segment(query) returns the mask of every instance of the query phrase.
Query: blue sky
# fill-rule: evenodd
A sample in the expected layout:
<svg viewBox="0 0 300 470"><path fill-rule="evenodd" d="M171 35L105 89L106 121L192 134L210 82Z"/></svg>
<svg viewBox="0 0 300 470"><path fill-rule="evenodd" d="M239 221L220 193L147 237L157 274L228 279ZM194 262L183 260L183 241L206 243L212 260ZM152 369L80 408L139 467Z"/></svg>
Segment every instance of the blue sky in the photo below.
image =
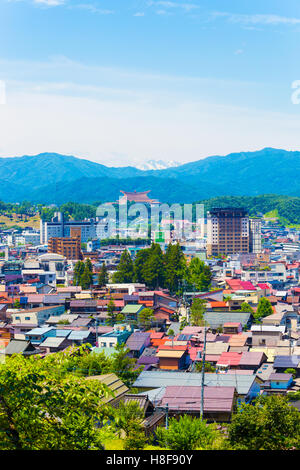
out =
<svg viewBox="0 0 300 470"><path fill-rule="evenodd" d="M176 160L182 162L200 159L209 155L269 147L300 149L300 106L292 103L292 83L300 79L299 43L300 33L300 0L160 0L0 0L0 80L5 83L6 101L0 107L0 156L11 156L51 151L84 157L109 165L135 164L150 159Z"/></svg>

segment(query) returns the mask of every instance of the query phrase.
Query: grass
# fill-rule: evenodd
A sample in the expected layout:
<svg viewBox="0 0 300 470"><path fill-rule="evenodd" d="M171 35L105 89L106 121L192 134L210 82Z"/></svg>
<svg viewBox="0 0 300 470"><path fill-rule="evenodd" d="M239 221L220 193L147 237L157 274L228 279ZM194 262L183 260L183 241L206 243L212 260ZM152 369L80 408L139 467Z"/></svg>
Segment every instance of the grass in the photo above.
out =
<svg viewBox="0 0 300 470"><path fill-rule="evenodd" d="M123 441L122 439L109 439L104 441L105 450L124 450ZM165 449L157 446L151 445L146 445L144 449L145 450L167 450Z"/></svg>
<svg viewBox="0 0 300 470"><path fill-rule="evenodd" d="M32 217L26 217L26 221L19 219L15 213L12 214L12 219L3 215L0 215L0 223L1 225L5 225L7 227L18 226L22 228L31 227L38 229L40 226L40 216L36 215Z"/></svg>
<svg viewBox="0 0 300 470"><path fill-rule="evenodd" d="M267 219L274 219L279 217L278 210L276 209L273 210L268 212L264 214L264 218Z"/></svg>

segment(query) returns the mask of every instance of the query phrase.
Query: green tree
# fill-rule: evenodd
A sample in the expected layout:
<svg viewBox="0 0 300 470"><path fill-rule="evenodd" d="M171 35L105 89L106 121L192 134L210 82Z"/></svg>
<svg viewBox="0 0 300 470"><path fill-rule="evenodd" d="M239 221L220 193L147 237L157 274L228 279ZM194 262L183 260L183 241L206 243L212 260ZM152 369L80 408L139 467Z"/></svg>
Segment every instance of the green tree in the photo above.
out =
<svg viewBox="0 0 300 470"><path fill-rule="evenodd" d="M211 283L212 275L210 268L202 261L198 258L193 258L190 263L187 269L186 278L187 282L191 285L194 285L198 291L207 291L209 288Z"/></svg>
<svg viewBox="0 0 300 470"><path fill-rule="evenodd" d="M100 271L98 275L98 284L100 287L104 287L108 282L109 278L108 271L105 263L103 262L102 266L101 267Z"/></svg>
<svg viewBox="0 0 300 470"><path fill-rule="evenodd" d="M205 366L204 368L205 372L210 373L212 373L216 371L216 369L211 363L207 362L205 362ZM202 361L198 362L197 361L195 371L197 372L201 372L203 367L203 365Z"/></svg>
<svg viewBox="0 0 300 470"><path fill-rule="evenodd" d="M115 409L114 418L115 423L118 428L123 431L125 435L124 444L124 450L141 450L145 447L146 443L146 439L143 426L142 424L144 419L144 413L137 401L131 401L127 404L121 401L118 408Z"/></svg>
<svg viewBox="0 0 300 470"><path fill-rule="evenodd" d="M161 428L157 428L156 433L159 444L162 447L177 451L201 449L210 449L214 446L214 441L220 436L214 425L207 425L206 421L186 415L183 415L178 420L175 418L171 418L169 422L169 429Z"/></svg>
<svg viewBox="0 0 300 470"><path fill-rule="evenodd" d="M105 408L102 400L109 395L107 387L96 381L89 381L69 374L61 375L62 367L68 360L68 354L57 353L54 361L51 357L41 358L37 356L25 358L21 355L17 355L7 358L5 363L0 366L0 450L78 450L103 449L100 430L96 423L105 423Z"/></svg>
<svg viewBox="0 0 300 470"><path fill-rule="evenodd" d="M171 293L176 293L178 290L180 281L185 278L186 274L186 261L183 253L179 244L178 243L174 245L170 244L167 247L165 255L165 287L167 287Z"/></svg>
<svg viewBox="0 0 300 470"><path fill-rule="evenodd" d="M128 357L129 349L123 344L118 344L116 347L116 351L112 357L112 365L113 369L118 375L123 382L129 387L133 384L143 369L143 367L136 368L136 359Z"/></svg>
<svg viewBox="0 0 300 470"><path fill-rule="evenodd" d="M254 310L253 309L247 302L243 302L241 305L240 312L248 312L254 314Z"/></svg>
<svg viewBox="0 0 300 470"><path fill-rule="evenodd" d="M16 299L13 305L13 308L20 309L21 307L20 300L18 299Z"/></svg>
<svg viewBox="0 0 300 470"><path fill-rule="evenodd" d="M241 409L233 416L231 424L228 427L228 437L231 447L235 449L264 450L279 450L300 449L300 415L297 409L290 405L287 398L281 395L272 396L261 396L255 400L255 404L245 404L241 405Z"/></svg>
<svg viewBox="0 0 300 470"><path fill-rule="evenodd" d="M254 315L255 320L258 321L262 318L263 318L270 315L274 313L273 310L271 302L266 298L265 297L261 297L258 304L257 310Z"/></svg>
<svg viewBox="0 0 300 470"><path fill-rule="evenodd" d="M81 278L84 272L85 267L84 262L79 260L75 265L74 268L73 284L77 286L81 285Z"/></svg>
<svg viewBox="0 0 300 470"><path fill-rule="evenodd" d="M153 310L149 308L144 308L138 315L138 322L139 326L143 329L148 329L151 327L151 323L155 320L155 318L153 314Z"/></svg>
<svg viewBox="0 0 300 470"><path fill-rule="evenodd" d="M192 326L204 326L204 315L206 308L206 303L205 299L195 298L190 309L190 318Z"/></svg>
<svg viewBox="0 0 300 470"><path fill-rule="evenodd" d="M117 271L114 273L113 278L113 282L120 283L129 283L133 282L134 274L133 262L131 258L130 254L126 249L122 254L121 256L119 265L117 267Z"/></svg>
<svg viewBox="0 0 300 470"><path fill-rule="evenodd" d="M117 313L115 309L115 304L113 300L111 299L110 299L107 306L107 319L106 321L108 325L113 326L116 322L117 317Z"/></svg>

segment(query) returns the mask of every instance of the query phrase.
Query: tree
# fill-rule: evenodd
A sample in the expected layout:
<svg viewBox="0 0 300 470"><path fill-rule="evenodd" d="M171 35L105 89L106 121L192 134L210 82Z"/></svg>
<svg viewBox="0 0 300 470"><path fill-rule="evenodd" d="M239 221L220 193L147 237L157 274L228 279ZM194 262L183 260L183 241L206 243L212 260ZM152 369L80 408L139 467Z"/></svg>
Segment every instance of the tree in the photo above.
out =
<svg viewBox="0 0 300 470"><path fill-rule="evenodd" d="M178 243L174 245L170 244L167 247L164 259L165 259L165 287L167 287L172 294L178 291L180 281L185 278L186 272L186 261L183 253L179 244Z"/></svg>
<svg viewBox="0 0 300 470"><path fill-rule="evenodd" d="M118 344L116 347L116 351L112 357L112 364L113 370L124 383L129 387L133 384L143 369L143 367L136 368L136 359L128 357L129 349L123 344Z"/></svg>
<svg viewBox="0 0 300 470"><path fill-rule="evenodd" d="M190 450L194 450L198 448L205 449L211 449L219 434L214 425L207 425L205 420L194 418L188 415L183 415L178 420L175 418L171 418L169 422L169 429L161 428L157 428L156 433L159 444L162 447L177 451Z"/></svg>
<svg viewBox="0 0 300 470"><path fill-rule="evenodd" d="M153 314L153 310L149 308L144 308L138 315L138 323L141 328L147 330L145 329L149 329L151 326L152 321L156 320Z"/></svg>
<svg viewBox="0 0 300 470"><path fill-rule="evenodd" d="M257 310L254 315L255 320L257 321L265 317L274 313L273 310L271 302L266 298L265 297L261 297L258 304Z"/></svg>
<svg viewBox="0 0 300 470"><path fill-rule="evenodd" d="M198 258L193 258L190 263L187 269L186 278L187 282L191 285L194 285L198 291L207 291L209 288L211 283L212 275L210 268L202 261Z"/></svg>
<svg viewBox="0 0 300 470"><path fill-rule="evenodd" d="M0 372L0 450L78 450L103 449L100 428L96 426L96 422L104 423L106 411L102 401L109 395L107 387L96 381L88 381L82 378L76 377L68 373L63 374L63 368L69 358L68 353L56 353L56 359L49 356L42 358L34 356L26 358L20 354L7 358L5 363L1 365Z"/></svg>
<svg viewBox="0 0 300 470"><path fill-rule="evenodd" d="M16 299L13 305L13 308L20 309L21 307L20 300L18 299Z"/></svg>
<svg viewBox="0 0 300 470"><path fill-rule="evenodd" d="M142 423L144 419L144 413L137 401L131 401L126 405L121 401L119 405L118 409L115 409L114 418L115 423L118 428L123 431L125 435L124 444L124 450L141 450L145 447L146 443L146 439Z"/></svg>
<svg viewBox="0 0 300 470"><path fill-rule="evenodd" d="M203 326L204 324L204 315L206 307L206 301L203 299L198 298L194 299L190 310L190 314L191 322L192 326Z"/></svg>
<svg viewBox="0 0 300 470"><path fill-rule="evenodd" d="M254 310L253 309L247 302L243 302L241 305L240 312L248 312L254 314Z"/></svg>
<svg viewBox="0 0 300 470"><path fill-rule="evenodd" d="M107 319L106 321L108 325L112 326L116 323L117 313L115 310L115 304L113 300L111 299L110 299L107 306Z"/></svg>
<svg viewBox="0 0 300 470"><path fill-rule="evenodd" d="M75 264L74 271L73 284L77 286L81 285L81 278L83 274L85 267L83 261L79 261Z"/></svg>
<svg viewBox="0 0 300 470"><path fill-rule="evenodd" d="M116 271L113 276L113 282L120 283L129 283L133 282L134 273L133 262L129 253L126 249L122 254L120 260L120 262L118 266Z"/></svg>
<svg viewBox="0 0 300 470"><path fill-rule="evenodd" d="M255 400L255 404L245 404L241 405L241 409L233 416L231 424L228 427L228 437L230 445L235 449L264 450L279 450L300 449L300 416L298 410L289 404L287 397L280 395L272 396L261 396Z"/></svg>
<svg viewBox="0 0 300 470"><path fill-rule="evenodd" d="M104 262L103 263L101 267L100 271L98 275L98 285L101 287L105 286L107 284L109 279L108 272L107 268Z"/></svg>
<svg viewBox="0 0 300 470"><path fill-rule="evenodd" d="M212 373L216 371L216 369L211 363L207 362L205 362L205 364L204 371L208 373ZM196 372L201 372L203 367L203 362L201 361L196 363Z"/></svg>

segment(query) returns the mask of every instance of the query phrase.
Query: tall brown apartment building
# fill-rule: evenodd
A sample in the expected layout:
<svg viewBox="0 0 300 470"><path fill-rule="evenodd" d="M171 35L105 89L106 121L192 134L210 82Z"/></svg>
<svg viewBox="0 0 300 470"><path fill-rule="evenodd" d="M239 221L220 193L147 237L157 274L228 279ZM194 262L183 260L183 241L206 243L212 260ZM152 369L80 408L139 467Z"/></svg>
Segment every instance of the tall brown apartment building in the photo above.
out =
<svg viewBox="0 0 300 470"><path fill-rule="evenodd" d="M249 253L249 217L245 209L229 208L216 208L207 213L207 256L215 256L223 254Z"/></svg>
<svg viewBox="0 0 300 470"><path fill-rule="evenodd" d="M78 260L82 259L81 244L81 238L77 236L73 237L52 237L48 242L48 252L52 253L56 253L66 257L67 259L74 260Z"/></svg>

